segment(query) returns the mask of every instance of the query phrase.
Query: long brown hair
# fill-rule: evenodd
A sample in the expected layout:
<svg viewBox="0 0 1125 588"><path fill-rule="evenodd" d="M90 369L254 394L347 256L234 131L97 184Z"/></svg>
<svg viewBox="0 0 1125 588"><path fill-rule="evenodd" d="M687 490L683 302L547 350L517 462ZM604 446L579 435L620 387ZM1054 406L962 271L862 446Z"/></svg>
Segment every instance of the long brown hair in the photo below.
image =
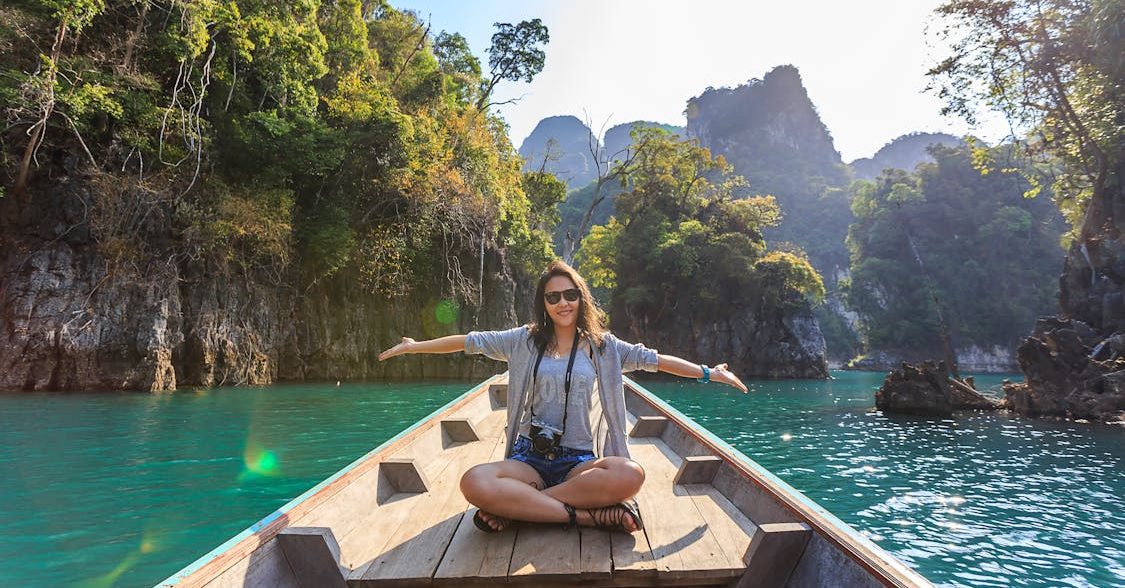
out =
<svg viewBox="0 0 1125 588"><path fill-rule="evenodd" d="M580 292L577 326L581 334L588 334L597 346L601 347L606 331L604 314L592 296L585 280L569 265L560 259L550 262L538 281L534 301L533 319L529 326L532 340L538 349L547 349L556 343L553 322L547 311L544 298L546 284L552 277L561 276L569 278Z"/></svg>

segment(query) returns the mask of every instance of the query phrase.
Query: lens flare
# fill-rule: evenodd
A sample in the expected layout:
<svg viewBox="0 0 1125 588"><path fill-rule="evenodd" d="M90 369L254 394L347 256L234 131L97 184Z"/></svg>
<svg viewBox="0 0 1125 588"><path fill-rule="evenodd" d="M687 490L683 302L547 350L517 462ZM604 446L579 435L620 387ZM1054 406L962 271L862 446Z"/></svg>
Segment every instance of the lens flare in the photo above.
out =
<svg viewBox="0 0 1125 588"><path fill-rule="evenodd" d="M450 324L456 321L459 315L459 308L455 302L451 300L442 300L435 306L435 319L441 324Z"/></svg>
<svg viewBox="0 0 1125 588"><path fill-rule="evenodd" d="M99 576L78 582L77 585L83 588L109 588L118 584L118 580L141 560L143 556L153 553L162 547L156 536L156 532L151 529L147 529L142 534L141 540L137 549L131 552L113 569L106 573Z"/></svg>
<svg viewBox="0 0 1125 588"><path fill-rule="evenodd" d="M275 452L268 449L259 447L249 443L244 453L244 459L245 473L261 476L270 477L276 476L280 473L279 460Z"/></svg>

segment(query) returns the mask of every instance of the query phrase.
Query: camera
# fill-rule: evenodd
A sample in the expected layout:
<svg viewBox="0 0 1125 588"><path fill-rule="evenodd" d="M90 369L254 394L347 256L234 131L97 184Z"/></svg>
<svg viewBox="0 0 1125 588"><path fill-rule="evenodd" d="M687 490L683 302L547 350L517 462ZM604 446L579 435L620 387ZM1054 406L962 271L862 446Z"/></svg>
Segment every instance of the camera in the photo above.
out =
<svg viewBox="0 0 1125 588"><path fill-rule="evenodd" d="M563 431L540 421L537 419L533 419L529 430L531 443L531 448L533 452L548 459L553 459L562 437Z"/></svg>

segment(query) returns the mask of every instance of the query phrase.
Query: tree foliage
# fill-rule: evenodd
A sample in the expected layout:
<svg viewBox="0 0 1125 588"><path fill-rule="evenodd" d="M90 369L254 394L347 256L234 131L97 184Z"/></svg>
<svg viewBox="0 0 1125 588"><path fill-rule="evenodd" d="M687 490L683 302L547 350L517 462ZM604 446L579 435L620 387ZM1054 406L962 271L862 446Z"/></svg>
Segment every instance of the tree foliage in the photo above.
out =
<svg viewBox="0 0 1125 588"><path fill-rule="evenodd" d="M497 84L502 81L530 81L544 68L546 55L541 46L549 42L549 33L547 27L537 18L529 21L523 21L515 25L504 23L496 23L497 32L493 35L489 55L490 75L488 79L482 81L480 96L477 103L478 109L485 109Z"/></svg>
<svg viewBox="0 0 1125 588"><path fill-rule="evenodd" d="M1055 267L1042 261L1062 257L1058 241L1064 223L1050 202L1022 197L1029 184L1018 171L983 173L973 166L971 148L934 146L930 149L937 162L920 165L915 173L888 169L874 182L858 181L851 187L854 217L847 241L851 254L851 278L842 285L848 306L860 315L867 350L894 350L905 353L932 354L941 352L938 310L942 311L956 346L1014 346L1030 329L1035 319L1050 309L1056 292ZM990 155L1000 160L1011 160L1012 147L994 148Z"/></svg>
<svg viewBox="0 0 1125 588"><path fill-rule="evenodd" d="M92 217L117 218L107 211L137 209L140 217L171 219L161 230L176 237L170 242L128 230L129 223L103 223L92 228L95 239L123 243L136 252L159 242L171 254L194 258L204 253L284 270L292 257L312 281L343 273L369 291L398 295L422 286L474 300L479 279L461 259L476 259L482 244L509 248L538 266L546 256L557 193L547 178L524 178L503 122L477 105L478 91L488 83L461 35L442 33L435 37L417 15L371 0L17 0L0 9L0 44L6 57L0 68L0 99L9 123L2 139L3 165L18 193L52 172L74 164L73 154L84 154L80 172L101 179L90 186L131 187L97 192L89 203ZM500 25L506 34L492 52L503 66L502 76L530 79L543 65L530 44L547 42L546 28Z"/></svg>
<svg viewBox="0 0 1125 588"><path fill-rule="evenodd" d="M1036 167L1028 177L1037 181L1042 173L1049 173L1054 196L1075 232L1086 237L1099 231L1109 207L1107 189L1122 160L1125 144L1125 45L1125 3L1120 0L952 0L937 9L948 25L938 33L952 47L949 55L930 70L932 86L946 102L944 111L975 121L982 107L1000 112L1007 118L1024 154ZM1030 193L1038 192L1038 184L1031 184Z"/></svg>
<svg viewBox="0 0 1125 588"><path fill-rule="evenodd" d="M805 257L797 253L768 252L762 230L780 222L780 212L772 195L747 197L748 185L722 158L715 158L695 142L684 142L658 128L637 128L635 141L648 145L639 155L628 181L629 190L618 195L615 202L616 214L607 224L594 227L578 252L579 266L597 287L613 288L609 312L615 326L641 336L672 324L683 313L701 322L714 321L724 316L754 310L777 311L824 295L824 285Z"/></svg>

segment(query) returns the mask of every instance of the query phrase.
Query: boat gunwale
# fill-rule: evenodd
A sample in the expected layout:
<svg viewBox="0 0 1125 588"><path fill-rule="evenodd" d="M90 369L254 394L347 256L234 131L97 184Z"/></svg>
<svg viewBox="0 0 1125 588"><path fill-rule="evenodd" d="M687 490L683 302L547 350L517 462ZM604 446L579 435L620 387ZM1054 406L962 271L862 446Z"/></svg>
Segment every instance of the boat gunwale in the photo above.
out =
<svg viewBox="0 0 1125 588"><path fill-rule="evenodd" d="M679 411L631 378L624 377L624 382L637 396L736 469L744 478L758 486L781 505L823 537L887 586L902 588L921 586L930 587L931 583L892 554L875 544L871 540L762 466Z"/></svg>
<svg viewBox="0 0 1125 588"><path fill-rule="evenodd" d="M159 583L154 588L195 585L193 576L201 580L200 586L212 580L232 565L251 554L274 538L293 521L306 514L329 500L359 477L373 469L395 450L407 445L440 423L440 417L457 412L488 390L491 385L506 378L507 371L486 379L368 452L205 554Z"/></svg>

